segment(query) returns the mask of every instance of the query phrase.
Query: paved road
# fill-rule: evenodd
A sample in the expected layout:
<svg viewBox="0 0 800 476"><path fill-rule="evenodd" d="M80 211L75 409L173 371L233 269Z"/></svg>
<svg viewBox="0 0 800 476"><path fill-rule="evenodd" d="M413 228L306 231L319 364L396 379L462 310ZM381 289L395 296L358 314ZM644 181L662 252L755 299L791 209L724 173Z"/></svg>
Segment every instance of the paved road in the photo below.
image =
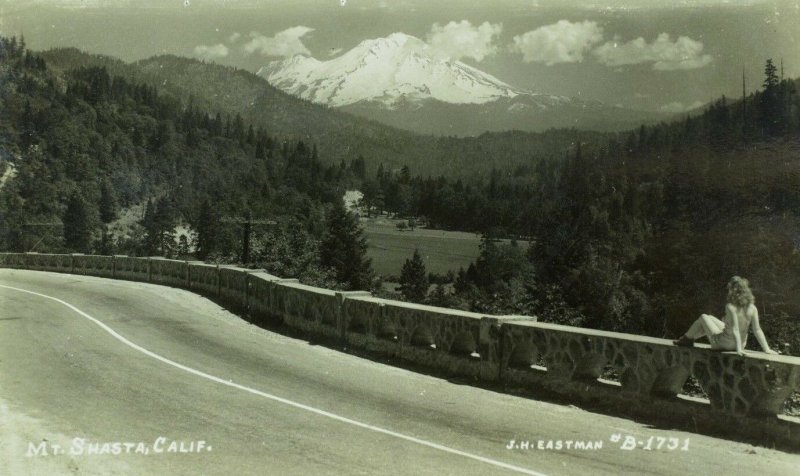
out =
<svg viewBox="0 0 800 476"><path fill-rule="evenodd" d="M503 474L797 474L800 456L682 432L648 428L627 420L488 391L398 369L258 329L203 298L189 292L154 285L31 271L0 270L0 475L35 474L447 474L470 475ZM661 436L690 440L688 451L625 451L608 440L616 432L642 439ZM605 441L600 450L506 449L510 440Z"/></svg>

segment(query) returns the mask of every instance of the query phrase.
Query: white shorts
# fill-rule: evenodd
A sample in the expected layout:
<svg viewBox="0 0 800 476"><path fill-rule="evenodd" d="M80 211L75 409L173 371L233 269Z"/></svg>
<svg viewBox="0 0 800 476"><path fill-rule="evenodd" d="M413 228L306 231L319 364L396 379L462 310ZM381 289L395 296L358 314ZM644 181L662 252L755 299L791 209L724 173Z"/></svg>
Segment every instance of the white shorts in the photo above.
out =
<svg viewBox="0 0 800 476"><path fill-rule="evenodd" d="M727 350L736 350L736 345L735 340L732 334L724 332L726 327L724 322L712 315L702 314L700 318L707 336L711 345L712 349Z"/></svg>

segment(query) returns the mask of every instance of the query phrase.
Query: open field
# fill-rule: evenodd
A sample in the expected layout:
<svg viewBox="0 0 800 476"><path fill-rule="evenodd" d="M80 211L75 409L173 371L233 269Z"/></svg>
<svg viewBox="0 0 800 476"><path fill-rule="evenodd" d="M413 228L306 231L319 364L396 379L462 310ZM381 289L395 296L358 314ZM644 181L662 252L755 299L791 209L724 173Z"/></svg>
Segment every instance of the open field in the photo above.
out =
<svg viewBox="0 0 800 476"><path fill-rule="evenodd" d="M415 249L419 249L425 263L428 272L443 274L450 270L457 272L460 267L465 268L479 256L480 235L472 233L418 228L413 231L408 230L400 231L394 226L400 221L381 217L361 220L369 243L368 255L373 261L373 267L377 274L398 276L406 259L411 258Z"/></svg>
<svg viewBox="0 0 800 476"><path fill-rule="evenodd" d="M392 220L384 218L362 220L369 244L368 255L372 260L373 267L378 274L399 276L403 263L413 255L415 248L419 249L428 271L441 274L451 270L457 272L460 267L466 267L478 257L479 253L480 236L472 233L424 229L419 227L413 231L400 231L395 227L396 220Z"/></svg>

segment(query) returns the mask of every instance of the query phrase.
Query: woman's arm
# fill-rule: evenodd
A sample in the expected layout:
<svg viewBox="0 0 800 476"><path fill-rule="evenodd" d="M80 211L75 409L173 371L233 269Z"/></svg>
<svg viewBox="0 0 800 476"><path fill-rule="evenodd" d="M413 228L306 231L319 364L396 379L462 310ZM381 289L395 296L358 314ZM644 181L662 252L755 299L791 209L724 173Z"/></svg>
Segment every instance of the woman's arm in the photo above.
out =
<svg viewBox="0 0 800 476"><path fill-rule="evenodd" d="M727 320L732 323L732 331L734 336L736 348L736 352L739 356L744 355L744 351L743 351L740 332L737 312L732 304L726 304L726 314L728 318Z"/></svg>
<svg viewBox="0 0 800 476"><path fill-rule="evenodd" d="M771 350L769 346L765 336L760 326L758 313L757 309L755 305L751 305L750 311L752 312L752 325L754 334L760 345L765 353L772 354L777 354L777 352Z"/></svg>

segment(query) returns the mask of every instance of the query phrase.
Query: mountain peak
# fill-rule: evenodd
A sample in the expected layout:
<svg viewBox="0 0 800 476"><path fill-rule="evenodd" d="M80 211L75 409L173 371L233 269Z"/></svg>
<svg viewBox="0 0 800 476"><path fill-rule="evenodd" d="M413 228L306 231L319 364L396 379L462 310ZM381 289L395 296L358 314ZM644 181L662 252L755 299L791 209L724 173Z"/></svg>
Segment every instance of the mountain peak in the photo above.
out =
<svg viewBox="0 0 800 476"><path fill-rule="evenodd" d="M365 50L369 50L380 51L384 53L396 53L404 49L410 52L414 51L421 52L426 51L428 47L426 43L418 38L401 32L397 32L385 37L373 39L367 39L358 44L351 52L357 52Z"/></svg>
<svg viewBox="0 0 800 476"><path fill-rule="evenodd" d="M391 43L401 46L403 46L408 43L417 44L423 44L424 42L418 38L408 34L401 32L395 32L384 38L373 39L369 40L363 41L367 43L373 42L372 43L378 42Z"/></svg>
<svg viewBox="0 0 800 476"><path fill-rule="evenodd" d="M272 62L259 70L258 75L263 77L275 86L289 93L315 102L338 107L363 102L379 102L389 109L402 102L432 99L453 104L482 104L502 98L511 98L528 92L510 86L493 76L458 61L440 58L423 40L404 33L393 33L387 37L365 40L352 49L337 57L327 61L320 61L313 58L295 56L283 61Z"/></svg>

